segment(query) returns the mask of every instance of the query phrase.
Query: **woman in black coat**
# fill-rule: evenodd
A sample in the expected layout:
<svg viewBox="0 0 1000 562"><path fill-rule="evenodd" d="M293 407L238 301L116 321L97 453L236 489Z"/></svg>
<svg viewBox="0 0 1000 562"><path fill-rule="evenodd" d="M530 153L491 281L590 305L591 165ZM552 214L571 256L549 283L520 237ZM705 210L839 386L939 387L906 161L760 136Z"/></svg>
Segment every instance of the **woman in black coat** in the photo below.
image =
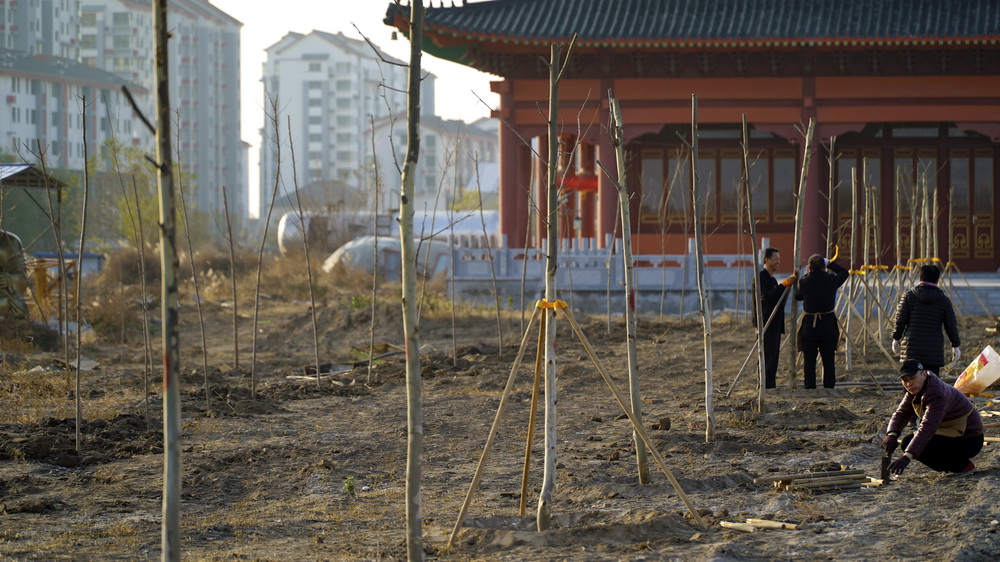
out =
<svg viewBox="0 0 1000 562"><path fill-rule="evenodd" d="M952 345L952 360L957 360L960 356L960 338L954 309L950 300L936 284L941 274L936 265L923 265L920 270L920 283L903 294L897 306L892 346L894 352L901 353L900 360L916 359L922 363L926 369L938 374L945 363L944 346L942 325Z"/></svg>

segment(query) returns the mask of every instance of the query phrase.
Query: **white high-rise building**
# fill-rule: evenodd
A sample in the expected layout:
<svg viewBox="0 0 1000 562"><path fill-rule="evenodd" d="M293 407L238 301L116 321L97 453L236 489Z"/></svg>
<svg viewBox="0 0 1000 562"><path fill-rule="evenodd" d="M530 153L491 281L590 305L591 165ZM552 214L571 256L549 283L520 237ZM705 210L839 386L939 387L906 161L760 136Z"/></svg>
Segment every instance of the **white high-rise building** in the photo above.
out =
<svg viewBox="0 0 1000 562"><path fill-rule="evenodd" d="M132 116L120 91L121 86L128 83L126 78L81 64L78 60L78 18L79 0L0 0L0 150L26 161L36 162L44 158L46 166L53 168L83 169L84 131L92 155L114 130L127 141L133 140ZM136 96L145 97L149 93L142 85L130 84Z"/></svg>
<svg viewBox="0 0 1000 562"><path fill-rule="evenodd" d="M381 136L392 126L391 142L397 162L402 162L405 150L405 123L407 70L403 62L374 51L365 41L315 30L307 34L291 32L267 49L262 80L266 99L276 101L278 129L276 133L273 107L266 107L260 154L261 216L265 215L274 185L280 159L279 199L285 199L293 192L297 181L299 192L308 192L310 201L322 201L319 211L370 209L375 203L375 158L373 144L373 123ZM421 85L421 114L432 115L434 110L434 75L427 74ZM390 163L378 171L383 177L400 175L398 169ZM292 172L292 147L295 155L295 177ZM280 138L280 155L275 141Z"/></svg>
<svg viewBox="0 0 1000 562"><path fill-rule="evenodd" d="M241 23L204 0L172 0L168 5L168 27L171 32L168 55L171 108L176 120L173 124L175 159L189 175L185 185L187 204L200 211L217 215L223 213L222 186L226 187L231 217L240 220L247 218L246 146L240 138L240 93L239 52ZM80 60L86 64L111 72L147 90L148 95L136 97L137 103L148 119L155 122L155 64L153 41L152 3L129 0L76 0L79 4ZM142 145L152 147L152 137L147 130L141 130Z"/></svg>
<svg viewBox="0 0 1000 562"><path fill-rule="evenodd" d="M78 39L77 24L77 11L79 0L0 0L0 49L8 49L31 55L44 55L76 60Z"/></svg>

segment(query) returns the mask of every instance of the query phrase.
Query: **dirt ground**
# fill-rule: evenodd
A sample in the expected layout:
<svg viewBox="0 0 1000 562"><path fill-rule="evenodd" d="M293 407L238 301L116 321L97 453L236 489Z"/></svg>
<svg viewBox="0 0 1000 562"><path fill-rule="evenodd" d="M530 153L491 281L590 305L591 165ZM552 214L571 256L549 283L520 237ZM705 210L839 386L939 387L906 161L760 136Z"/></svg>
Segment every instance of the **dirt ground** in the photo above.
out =
<svg viewBox="0 0 1000 562"><path fill-rule="evenodd" d="M902 477L883 486L828 493L778 491L754 478L844 466L878 478L884 427L902 392L889 361L873 350L865 359L887 390L880 394L855 355L853 370L846 372L840 355L840 387L831 391L788 388L788 373L778 373L783 387L767 394L767 413L755 413L756 385L750 372L744 373L730 396L726 394L750 349L753 331L747 318L721 314L712 322L714 441L706 442L703 330L700 318L641 319L638 349L644 427L706 525L700 528L651 457L649 484L639 485L631 425L565 321L559 324L557 466L551 529L536 532L535 515L542 476L542 427L538 425L530 465L526 515L518 515L536 337L533 333L499 432L455 546L444 549L470 485L521 339L520 314L511 312L503 321L505 336L500 354L495 316L469 307L456 322L457 361L453 361L453 326L448 310L427 306L421 327L425 445L421 486L425 547L428 558L463 560L869 560L880 559L993 560L1000 558L998 449L990 443L976 459L977 470L960 476L941 475L914 462ZM205 305L211 411L206 411L201 336L195 307L187 301L182 308L183 479L181 510L183 556L193 559L344 560L405 558L406 387L401 356L386 356L369 375L366 361L350 369L369 340L370 310L354 301L331 303L317 309L321 360L349 369L317 380L298 378L313 361L313 335L307 303L270 300L261 305L256 354L252 354L252 309L240 310L240 370L233 363L232 310L216 304ZM81 373L82 418L80 454L75 453L74 386L51 352L5 358L0 382L7 423L0 424L0 559L143 559L159 557L163 460L160 378L152 376L146 425L142 345L94 344L83 346L83 355L97 366ZM624 322L604 317L577 315L590 342L624 395L628 394ZM963 318L963 364L987 344L998 345L989 318ZM402 344L398 304L379 305L375 343ZM743 522L750 517L803 524L799 530L736 531L720 527L719 521ZM15 398L37 387L52 388L55 405ZM982 395L973 399L980 410L1000 409ZM669 429L650 429L668 419Z"/></svg>

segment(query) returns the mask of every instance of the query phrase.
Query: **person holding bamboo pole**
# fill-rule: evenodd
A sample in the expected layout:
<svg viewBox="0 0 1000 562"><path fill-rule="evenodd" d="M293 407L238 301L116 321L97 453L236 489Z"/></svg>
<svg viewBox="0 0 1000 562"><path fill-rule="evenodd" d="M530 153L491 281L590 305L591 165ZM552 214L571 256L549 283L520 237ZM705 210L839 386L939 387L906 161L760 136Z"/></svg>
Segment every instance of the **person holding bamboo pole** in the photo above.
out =
<svg viewBox="0 0 1000 562"><path fill-rule="evenodd" d="M893 352L901 355L901 361L912 359L919 360L927 369L938 374L945 363L942 329L947 333L952 347L952 361L958 360L961 354L960 347L961 343L955 311L950 300L937 285L941 272L934 263L921 266L919 273L920 280L918 284L904 293L901 297L897 306L892 345Z"/></svg>
<svg viewBox="0 0 1000 562"><path fill-rule="evenodd" d="M765 380L765 388L770 389L776 388L776 375L780 354L780 349L782 336L785 332L784 319L784 309L789 287L795 284L797 280L797 273L793 271L792 275L779 282L775 279L774 275L779 269L781 262L780 252L774 248L767 248L764 252L764 266L758 274L758 285L760 293L760 307L754 307L760 311L762 320L761 325L767 325L764 329L763 341Z"/></svg>
<svg viewBox="0 0 1000 562"><path fill-rule="evenodd" d="M836 380L835 371L835 353L839 335L839 326L835 313L836 295L837 291L849 277L849 271L836 263L814 253L808 260L809 271L799 280L795 290L795 299L803 302L803 313L799 321L798 336L801 341L804 363L804 387L808 389L816 389L816 366L817 352L821 355L823 364L823 387L834 388Z"/></svg>
<svg viewBox="0 0 1000 562"><path fill-rule="evenodd" d="M900 369L900 381L906 392L889 422L883 446L888 457L899 445L905 453L889 465L889 473L897 475L902 474L912 459L916 459L935 471L959 473L968 472L976 468L971 459L981 451L984 443L984 427L978 410L964 394L954 387L941 381L936 374L928 370L916 359L905 360ZM899 436L909 421L915 417L919 418L919 425L915 433L906 435L900 441Z"/></svg>

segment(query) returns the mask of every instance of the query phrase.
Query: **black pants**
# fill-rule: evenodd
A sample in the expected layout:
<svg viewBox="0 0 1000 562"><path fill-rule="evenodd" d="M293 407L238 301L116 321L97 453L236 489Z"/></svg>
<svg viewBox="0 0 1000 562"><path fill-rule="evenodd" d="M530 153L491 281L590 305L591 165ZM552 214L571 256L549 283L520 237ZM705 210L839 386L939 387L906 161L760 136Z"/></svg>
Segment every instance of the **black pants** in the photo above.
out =
<svg viewBox="0 0 1000 562"><path fill-rule="evenodd" d="M816 369L817 351L821 357L823 365L823 387L828 388L834 388L836 380L835 367L835 354L837 343L839 339L839 329L836 317L831 313L822 313L817 319L807 314L803 319L800 329L800 337L804 363L804 386L808 389L816 389Z"/></svg>
<svg viewBox="0 0 1000 562"><path fill-rule="evenodd" d="M780 348L782 337L781 326L772 326L764 332L763 342L764 360L765 388L770 389L776 388L776 374L780 357Z"/></svg>
<svg viewBox="0 0 1000 562"><path fill-rule="evenodd" d="M971 458L975 457L982 449L984 441L983 435L971 438L951 438L938 435L934 435L920 455L914 458L933 470L941 472L960 472L965 469ZM913 438L914 434L907 434L901 441L901 447L904 451Z"/></svg>
<svg viewBox="0 0 1000 562"><path fill-rule="evenodd" d="M816 389L816 375L817 351L821 357L823 365L823 387L828 388L834 388L836 380L835 371L835 355L837 340L825 337L820 339L809 338L804 336L802 341L804 364L804 386L808 389Z"/></svg>

